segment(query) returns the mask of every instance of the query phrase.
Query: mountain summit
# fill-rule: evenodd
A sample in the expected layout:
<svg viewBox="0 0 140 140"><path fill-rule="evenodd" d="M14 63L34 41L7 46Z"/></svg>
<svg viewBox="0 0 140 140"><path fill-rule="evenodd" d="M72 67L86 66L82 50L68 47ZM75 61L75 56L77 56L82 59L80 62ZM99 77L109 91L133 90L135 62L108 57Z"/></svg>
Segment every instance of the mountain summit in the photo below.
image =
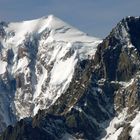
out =
<svg viewBox="0 0 140 140"><path fill-rule="evenodd" d="M42 34L45 30L47 33L47 30L50 31L49 38L51 42L51 38L52 39L56 41L62 41L77 42L81 42L82 39L84 43L85 42L92 42L95 40L97 40L97 38L90 37L88 36L84 33L80 31L68 24L56 17L52 15L47 16L49 17L41 17L43 18L33 20L14 23L9 23L7 28L5 28L5 31L12 34L12 32L14 32L14 36L11 41L15 42L18 44L20 44L20 40L22 42L27 34L30 34L36 36Z"/></svg>
<svg viewBox="0 0 140 140"><path fill-rule="evenodd" d="M84 33L71 26L54 16L50 14L50 16L28 21L26 21L11 23L1 22L0 25L0 67L1 65L0 74L0 131L4 130L9 124L13 124L17 121L23 118L33 116L37 113L39 109L45 109L50 107L61 95L65 93L73 77L77 63L82 60L87 58L92 55L93 57L97 48L97 46L102 40L92 37L88 36Z"/></svg>

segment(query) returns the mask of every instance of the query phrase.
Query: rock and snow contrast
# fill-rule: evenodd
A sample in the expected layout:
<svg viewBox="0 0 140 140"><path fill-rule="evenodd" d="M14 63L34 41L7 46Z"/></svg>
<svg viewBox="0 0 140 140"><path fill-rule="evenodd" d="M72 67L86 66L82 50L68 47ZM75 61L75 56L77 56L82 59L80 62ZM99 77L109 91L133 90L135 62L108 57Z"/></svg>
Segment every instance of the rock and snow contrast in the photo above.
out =
<svg viewBox="0 0 140 140"><path fill-rule="evenodd" d="M93 57L97 48L97 45L102 41L96 38L88 36L84 33L67 24L61 20L57 18L52 15L35 20L13 23L6 23L2 22L0 25L0 99L2 100L0 106L0 117L1 115L0 124L0 130L1 130L10 124L13 124L15 121L26 117L33 116L37 113L39 109L45 109L52 105L56 101L58 97L65 93L71 81L77 64L79 60L85 59L91 56Z"/></svg>
<svg viewBox="0 0 140 140"><path fill-rule="evenodd" d="M1 133L0 140L82 140L140 140L140 63L140 17L128 17L120 21L117 25L103 41L97 38L91 37L69 25L52 15L31 21L25 21L17 23L9 23L1 22L0 25L0 108L0 129Z"/></svg>

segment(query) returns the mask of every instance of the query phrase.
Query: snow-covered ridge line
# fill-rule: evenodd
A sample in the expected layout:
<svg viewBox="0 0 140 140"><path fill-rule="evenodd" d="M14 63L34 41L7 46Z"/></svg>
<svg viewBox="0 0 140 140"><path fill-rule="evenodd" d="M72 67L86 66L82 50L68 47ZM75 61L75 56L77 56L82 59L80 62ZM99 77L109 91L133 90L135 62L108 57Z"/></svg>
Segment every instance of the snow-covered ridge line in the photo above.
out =
<svg viewBox="0 0 140 140"><path fill-rule="evenodd" d="M46 30L49 30L51 35L52 37L53 35L53 39L59 41L77 42L93 42L99 40L101 40L100 39L88 36L87 35L86 33L80 31L68 24L64 22L56 17L52 15L51 15L47 17L43 17L39 19L32 20L20 22L17 22L9 23L7 28L6 26L5 29L7 33L11 33L14 32L15 34L12 39L11 41L20 42L19 40L23 40L24 39L23 36L24 36L28 33L29 34L40 34Z"/></svg>

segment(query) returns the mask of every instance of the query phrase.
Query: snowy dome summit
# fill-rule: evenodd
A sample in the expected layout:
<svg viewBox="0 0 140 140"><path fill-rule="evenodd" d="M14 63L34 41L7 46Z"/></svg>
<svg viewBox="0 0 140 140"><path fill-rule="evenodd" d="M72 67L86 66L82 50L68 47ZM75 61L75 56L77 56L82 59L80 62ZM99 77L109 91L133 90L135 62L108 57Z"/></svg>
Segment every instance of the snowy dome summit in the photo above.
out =
<svg viewBox="0 0 140 140"><path fill-rule="evenodd" d="M5 22L0 23L0 133L7 127L7 129L0 137L3 140L9 140L12 138L22 139L26 138L31 140L37 138L38 140L55 139L74 139L86 139L91 140L95 139L108 140L115 140L113 139L126 140L131 139L136 140L140 140L140 97L140 30L140 18L136 17L127 17L121 20L117 25L103 41L103 42L97 38L91 37L53 16L50 16L30 21L26 21L15 23L6 24ZM29 116L33 118L29 119L24 119L16 123L19 120ZM9 124L15 124L12 126L8 127ZM43 111L38 111L40 109Z"/></svg>
<svg viewBox="0 0 140 140"><path fill-rule="evenodd" d="M58 18L52 15L47 16L49 17L41 17L43 18L33 20L20 22L14 23L10 23L6 29L7 32L15 32L15 37L13 39L14 41L19 42L19 38L21 42L22 37L26 35L27 33L30 34L41 34L44 30L49 29L51 31L50 35L51 37L49 39L53 36L53 39L57 41L62 41L79 42L94 42L98 40L100 40L99 39L92 37L87 36L86 34L80 31L75 28L64 22Z"/></svg>
<svg viewBox="0 0 140 140"><path fill-rule="evenodd" d="M87 35L86 33L82 32L68 24L56 17L52 15L48 15L50 16L40 18L38 19L26 21L10 23L6 26L4 28L7 37L6 38L6 43L11 44L15 45L13 46L18 46L24 42L29 36L31 36L37 39L43 34L47 35L46 36L45 42L51 42L55 41L71 43L84 43L91 44L86 46L86 51L83 47L84 50L81 51L81 54L83 51L83 54L91 52L93 56L97 45L98 44L102 41L100 39L93 37ZM3 43L5 43L4 41Z"/></svg>
<svg viewBox="0 0 140 140"><path fill-rule="evenodd" d="M11 124L20 119L29 116L33 116L37 113L39 109L45 109L50 107L61 95L65 93L73 77L75 71L75 67L80 60L86 58L90 55L94 56L97 46L101 41L100 39L93 37L88 36L84 33L71 26L54 16L50 14L50 16L28 21L9 23L6 25L1 25L0 30L1 34L0 35L0 64L2 67L0 70L0 80L2 81L0 87L0 108L2 108L0 111L0 116L2 116L0 120L0 124L4 124L0 127L0 131L4 129L7 125Z"/></svg>

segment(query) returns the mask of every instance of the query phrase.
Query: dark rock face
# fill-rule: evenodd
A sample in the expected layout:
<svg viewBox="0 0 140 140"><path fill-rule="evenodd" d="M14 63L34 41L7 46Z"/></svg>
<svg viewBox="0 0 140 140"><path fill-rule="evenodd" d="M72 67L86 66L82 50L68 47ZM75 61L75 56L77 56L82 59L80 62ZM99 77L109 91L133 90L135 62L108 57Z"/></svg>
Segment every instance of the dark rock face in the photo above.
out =
<svg viewBox="0 0 140 140"><path fill-rule="evenodd" d="M140 18L139 18L129 17L131 18L126 18L127 23L129 28L129 32L132 44L136 47L134 48L138 48L137 49L140 53L140 39L139 41L140 31L139 33L140 29Z"/></svg>
<svg viewBox="0 0 140 140"><path fill-rule="evenodd" d="M43 120L37 120L37 124L33 124L31 120L29 119L20 120L15 126L14 128L11 126L9 126L3 135L0 139L3 140L26 140L24 139L31 140L51 140L58 139L63 133L65 126L63 124L63 119L61 117L57 117L50 115L46 115L43 122ZM58 126L58 130L57 128Z"/></svg>
<svg viewBox="0 0 140 140"><path fill-rule="evenodd" d="M139 90L140 82L139 76L140 64L140 18L129 17L122 20L112 31L109 36L105 38L101 44L99 44L97 51L95 55L94 60L84 60L78 63L73 78L69 87L65 93L57 99L55 103L49 108L45 110L39 111L35 117L31 119L24 119L17 123L14 127L10 126L1 134L0 140L53 140L62 139L64 135L68 133L75 138L79 139L98 140L104 137L108 139L111 134L108 134L105 130L109 125L113 118L119 116L127 108L125 120L118 124L114 125L116 131L121 128L122 130L118 136L118 140L130 140L131 136L130 134L133 128L130 126L131 122L135 117L137 113L140 109L140 88ZM19 87L21 83L20 80L16 80Z"/></svg>
<svg viewBox="0 0 140 140"><path fill-rule="evenodd" d="M133 43L134 41L135 43L134 39L131 38L131 36L136 39L137 34L138 31L135 32L131 31L134 27L135 29L135 25L131 25L131 18L129 19L130 21L129 22L127 21L128 19L127 18L124 20L115 27L110 34L99 46L95 56L95 62L96 64L100 64L99 71L98 71L100 76L102 77L102 75L105 79L112 80L125 81L130 80L135 73L139 70L139 65L140 61L139 54L139 50L137 49L139 45L138 46L138 43L136 47L126 47L130 45L132 39L132 46L137 44ZM134 22L133 20L132 23ZM127 31L127 35L126 33Z"/></svg>
<svg viewBox="0 0 140 140"><path fill-rule="evenodd" d="M5 22L0 22L0 38L4 38L5 34L5 32L3 28L3 27L7 27L7 23Z"/></svg>
<svg viewBox="0 0 140 140"><path fill-rule="evenodd" d="M77 138L89 139L90 140L94 139L99 136L103 128L99 126L101 125L99 124L106 120L108 120L112 115L113 117L113 109L110 109L107 114L104 112L107 112L107 105L106 98L107 100L106 92L107 92L105 87L102 87L102 90L98 85L93 82L95 82L94 75L92 78L92 69L94 62L92 61L88 61L87 59L86 65L85 65L85 60L79 64L79 66L76 71L75 75L71 84L66 93L57 100L55 104L46 111L52 114L62 115L65 117L66 121L66 125L68 129L67 132L73 135ZM107 84L106 82L106 86L110 86L110 92L114 92L114 88ZM104 108L104 111L101 109ZM95 119L93 121L92 117L93 118ZM84 68L83 70L83 66L84 64ZM95 88L94 90L91 88ZM110 102L113 103L113 101ZM59 102L62 101L64 102Z"/></svg>

